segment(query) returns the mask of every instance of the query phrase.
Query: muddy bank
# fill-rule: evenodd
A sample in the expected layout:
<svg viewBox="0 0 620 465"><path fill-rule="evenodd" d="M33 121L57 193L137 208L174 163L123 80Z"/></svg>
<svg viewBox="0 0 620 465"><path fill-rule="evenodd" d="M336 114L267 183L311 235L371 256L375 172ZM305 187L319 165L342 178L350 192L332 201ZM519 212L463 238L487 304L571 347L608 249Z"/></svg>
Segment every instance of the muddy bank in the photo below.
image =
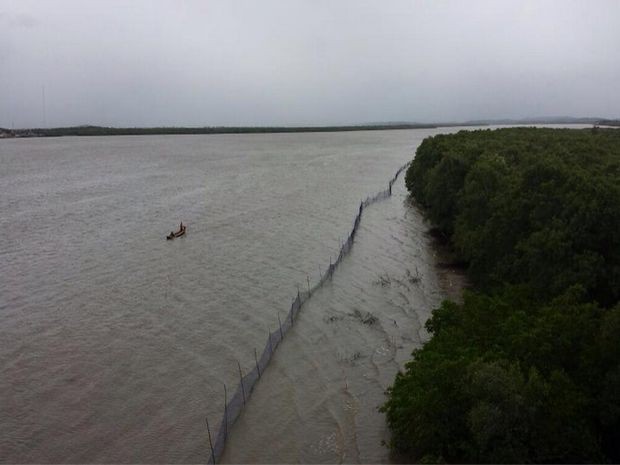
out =
<svg viewBox="0 0 620 465"><path fill-rule="evenodd" d="M445 293L447 299L457 302L462 302L462 290L469 286L469 282L466 274L467 268L467 264L459 260L447 239L434 228L430 228L425 234L430 238L430 243L435 261L435 268L441 287ZM411 202L416 209L415 203L412 199Z"/></svg>

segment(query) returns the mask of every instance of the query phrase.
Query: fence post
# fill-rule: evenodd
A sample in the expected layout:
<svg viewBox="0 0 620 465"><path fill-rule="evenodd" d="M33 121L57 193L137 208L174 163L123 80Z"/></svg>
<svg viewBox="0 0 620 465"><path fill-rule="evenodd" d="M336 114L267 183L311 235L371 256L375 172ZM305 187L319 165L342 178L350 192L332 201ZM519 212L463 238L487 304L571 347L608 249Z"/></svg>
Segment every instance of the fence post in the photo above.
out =
<svg viewBox="0 0 620 465"><path fill-rule="evenodd" d="M261 374L257 359L257 351L255 347L254 352L255 362L258 374L259 380L261 376Z"/></svg>
<svg viewBox="0 0 620 465"><path fill-rule="evenodd" d="M246 403L246 399L243 381L243 377L239 361L238 360L238 365L240 377L240 382L242 391L244 406Z"/></svg>
<svg viewBox="0 0 620 465"><path fill-rule="evenodd" d="M209 443L210 445L211 453L213 464L215 464L214 448L213 447L212 441L209 424L208 419L208 417L205 417L208 434Z"/></svg>
<svg viewBox="0 0 620 465"><path fill-rule="evenodd" d="M224 387L224 394L225 398L224 407L224 425L225 437L225 441L227 438L227 424L228 420L227 409L227 390L226 385L227 384L223 383Z"/></svg>
<svg viewBox="0 0 620 465"><path fill-rule="evenodd" d="M281 322L280 316L278 311L277 317L278 315L279 328L281 339L282 341L283 339L283 334Z"/></svg>

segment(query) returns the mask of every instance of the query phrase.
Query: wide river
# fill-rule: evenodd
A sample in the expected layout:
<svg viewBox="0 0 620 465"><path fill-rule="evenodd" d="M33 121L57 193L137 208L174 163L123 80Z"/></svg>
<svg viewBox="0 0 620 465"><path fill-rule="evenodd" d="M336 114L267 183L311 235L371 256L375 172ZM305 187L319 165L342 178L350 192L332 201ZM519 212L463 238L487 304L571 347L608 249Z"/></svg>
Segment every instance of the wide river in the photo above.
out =
<svg viewBox="0 0 620 465"><path fill-rule="evenodd" d="M0 140L0 222L5 235L0 245L0 462L205 463L209 456L205 417L216 427L223 413L223 382L232 388L238 381L237 360L245 373L254 365L254 349L262 350L269 330L275 330L300 285L316 282L351 227L361 198L386 188L390 176L412 157L423 137L453 129L291 134L61 138ZM353 250L337 270L334 279L313 296L279 349L230 435L223 462L388 462L386 424L377 409L397 370L425 338L423 324L430 312L450 291L451 281L439 272L421 214L408 202L402 175L396 184L393 197L366 208ZM169 242L164 237L182 221L187 224L187 236Z"/></svg>

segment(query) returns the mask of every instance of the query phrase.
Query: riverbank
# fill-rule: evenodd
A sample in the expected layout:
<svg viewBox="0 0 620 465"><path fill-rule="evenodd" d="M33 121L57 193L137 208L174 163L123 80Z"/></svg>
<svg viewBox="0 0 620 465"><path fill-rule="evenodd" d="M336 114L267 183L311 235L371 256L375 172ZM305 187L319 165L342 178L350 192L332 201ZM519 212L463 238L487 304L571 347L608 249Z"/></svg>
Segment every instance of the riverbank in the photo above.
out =
<svg viewBox="0 0 620 465"><path fill-rule="evenodd" d="M458 260L453 249L450 244L436 237L433 233L433 227L426 233L431 239L431 246L436 263L436 271L440 285L446 295L446 299L456 302L462 302L463 296L463 292L470 284L467 277L466 266Z"/></svg>

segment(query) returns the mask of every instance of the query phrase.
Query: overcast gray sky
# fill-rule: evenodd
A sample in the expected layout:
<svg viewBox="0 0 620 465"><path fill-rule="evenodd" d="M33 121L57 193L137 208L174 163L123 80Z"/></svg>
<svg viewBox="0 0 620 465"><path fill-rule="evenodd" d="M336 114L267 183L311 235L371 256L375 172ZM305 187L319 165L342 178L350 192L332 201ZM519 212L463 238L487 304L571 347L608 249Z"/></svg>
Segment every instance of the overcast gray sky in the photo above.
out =
<svg viewBox="0 0 620 465"><path fill-rule="evenodd" d="M620 0L544 1L259 0L253 1L221 0L119 1L109 0L0 0L0 128L89 124L124 126L184 125L315 125L392 121L437 121L557 115L620 117Z"/></svg>

